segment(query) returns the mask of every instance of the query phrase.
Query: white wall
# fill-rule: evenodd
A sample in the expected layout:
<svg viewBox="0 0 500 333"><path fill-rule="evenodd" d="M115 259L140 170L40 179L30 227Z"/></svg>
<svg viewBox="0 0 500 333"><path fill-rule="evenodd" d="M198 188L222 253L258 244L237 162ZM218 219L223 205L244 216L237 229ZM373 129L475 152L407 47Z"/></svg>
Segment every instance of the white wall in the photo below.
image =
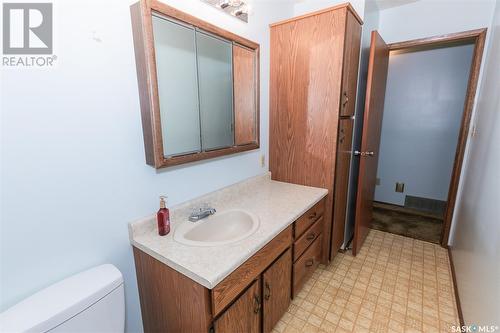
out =
<svg viewBox="0 0 500 333"><path fill-rule="evenodd" d="M392 52L390 56L377 173L381 184L376 186L375 201L404 205L406 195L414 196L443 201L447 200L448 191L458 139L474 46L474 44L404 53ZM402 182L406 185L404 193L395 192L395 182Z"/></svg>
<svg viewBox="0 0 500 333"><path fill-rule="evenodd" d="M296 2L294 5L294 16L298 16L314 11L337 5L346 2L350 2L356 12L362 20L364 18L365 6L366 0L352 0L348 1L344 0L296 0Z"/></svg>
<svg viewBox="0 0 500 333"><path fill-rule="evenodd" d="M487 27L491 21L495 0L422 0L411 3L383 10L380 13L380 33L384 40L389 43L414 39Z"/></svg>
<svg viewBox="0 0 500 333"><path fill-rule="evenodd" d="M1 193L1 306L3 310L40 289L68 276L92 266L108 262L116 265L124 273L126 288L127 332L143 331L131 248L128 242L127 223L158 210L158 194L167 194L172 205L267 171L267 166L260 167L259 156L268 152L269 23L292 16L293 5L269 1L256 1L248 25L197 0L170 0L166 2L184 11L260 43L261 47L261 150L158 171L145 164L141 123L129 8L132 0L80 1L55 0L55 52L58 56L57 67L52 69L6 69L2 71L1 108L2 112Z"/></svg>
<svg viewBox="0 0 500 333"><path fill-rule="evenodd" d="M500 100L498 92L500 81L500 4L496 4L494 23L491 28L490 44L477 106L476 136L470 140L470 153L466 161L463 182L462 194L458 201L450 244L457 278L458 288L464 319L467 324L488 325L500 325L500 228L498 206L500 199Z"/></svg>

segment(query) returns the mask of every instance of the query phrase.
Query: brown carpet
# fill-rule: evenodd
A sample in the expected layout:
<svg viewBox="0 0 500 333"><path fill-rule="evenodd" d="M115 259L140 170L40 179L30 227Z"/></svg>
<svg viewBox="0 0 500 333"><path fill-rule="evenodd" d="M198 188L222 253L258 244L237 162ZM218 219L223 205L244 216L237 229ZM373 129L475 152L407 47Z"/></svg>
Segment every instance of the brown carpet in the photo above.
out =
<svg viewBox="0 0 500 333"><path fill-rule="evenodd" d="M374 229L417 239L434 243L439 244L442 230L443 220L441 217L434 215L424 213L420 213L413 210L402 207L379 203L374 203L373 214L372 229Z"/></svg>

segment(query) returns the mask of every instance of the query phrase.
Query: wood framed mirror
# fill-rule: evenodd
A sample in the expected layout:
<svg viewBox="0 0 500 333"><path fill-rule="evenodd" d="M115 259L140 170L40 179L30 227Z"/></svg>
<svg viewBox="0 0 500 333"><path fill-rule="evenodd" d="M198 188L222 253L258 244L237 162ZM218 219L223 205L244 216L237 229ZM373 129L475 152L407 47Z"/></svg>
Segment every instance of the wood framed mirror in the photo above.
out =
<svg viewBox="0 0 500 333"><path fill-rule="evenodd" d="M131 13L146 161L150 165L157 169L241 152L259 148L259 44L208 23L155 0L142 0L131 6Z"/></svg>

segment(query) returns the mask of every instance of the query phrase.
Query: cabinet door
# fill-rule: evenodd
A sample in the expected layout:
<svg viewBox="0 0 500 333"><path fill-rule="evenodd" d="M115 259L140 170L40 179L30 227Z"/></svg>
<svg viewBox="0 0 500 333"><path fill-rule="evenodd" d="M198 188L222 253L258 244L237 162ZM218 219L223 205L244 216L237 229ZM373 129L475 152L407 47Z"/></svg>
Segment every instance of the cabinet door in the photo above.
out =
<svg viewBox="0 0 500 333"><path fill-rule="evenodd" d="M355 114L355 107L359 62L361 31L361 27L354 15L347 10L346 25L346 37L344 49L344 61L342 79L342 92L340 110L340 116L351 116Z"/></svg>
<svg viewBox="0 0 500 333"><path fill-rule="evenodd" d="M286 311L291 301L291 283L292 259L291 250L289 249L263 273L263 329L264 333L271 332L273 328Z"/></svg>
<svg viewBox="0 0 500 333"><path fill-rule="evenodd" d="M256 333L260 332L260 325L262 309L262 302L260 284L260 280L255 280L249 288L216 320L214 325L215 333Z"/></svg>
<svg viewBox="0 0 500 333"><path fill-rule="evenodd" d="M234 104L235 126L235 145L242 145L257 142L257 128L256 95L256 58L255 51L235 44L233 47L233 61L234 83Z"/></svg>

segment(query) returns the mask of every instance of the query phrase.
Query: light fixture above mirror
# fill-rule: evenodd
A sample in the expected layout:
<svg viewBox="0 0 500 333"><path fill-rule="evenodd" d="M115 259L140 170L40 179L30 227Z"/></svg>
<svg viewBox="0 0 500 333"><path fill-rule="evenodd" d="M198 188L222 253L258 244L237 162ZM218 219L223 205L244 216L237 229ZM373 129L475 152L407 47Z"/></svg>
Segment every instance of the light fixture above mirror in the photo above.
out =
<svg viewBox="0 0 500 333"><path fill-rule="evenodd" d="M201 0L223 11L228 14L237 18L245 22L248 22L248 16L250 7L247 0Z"/></svg>

